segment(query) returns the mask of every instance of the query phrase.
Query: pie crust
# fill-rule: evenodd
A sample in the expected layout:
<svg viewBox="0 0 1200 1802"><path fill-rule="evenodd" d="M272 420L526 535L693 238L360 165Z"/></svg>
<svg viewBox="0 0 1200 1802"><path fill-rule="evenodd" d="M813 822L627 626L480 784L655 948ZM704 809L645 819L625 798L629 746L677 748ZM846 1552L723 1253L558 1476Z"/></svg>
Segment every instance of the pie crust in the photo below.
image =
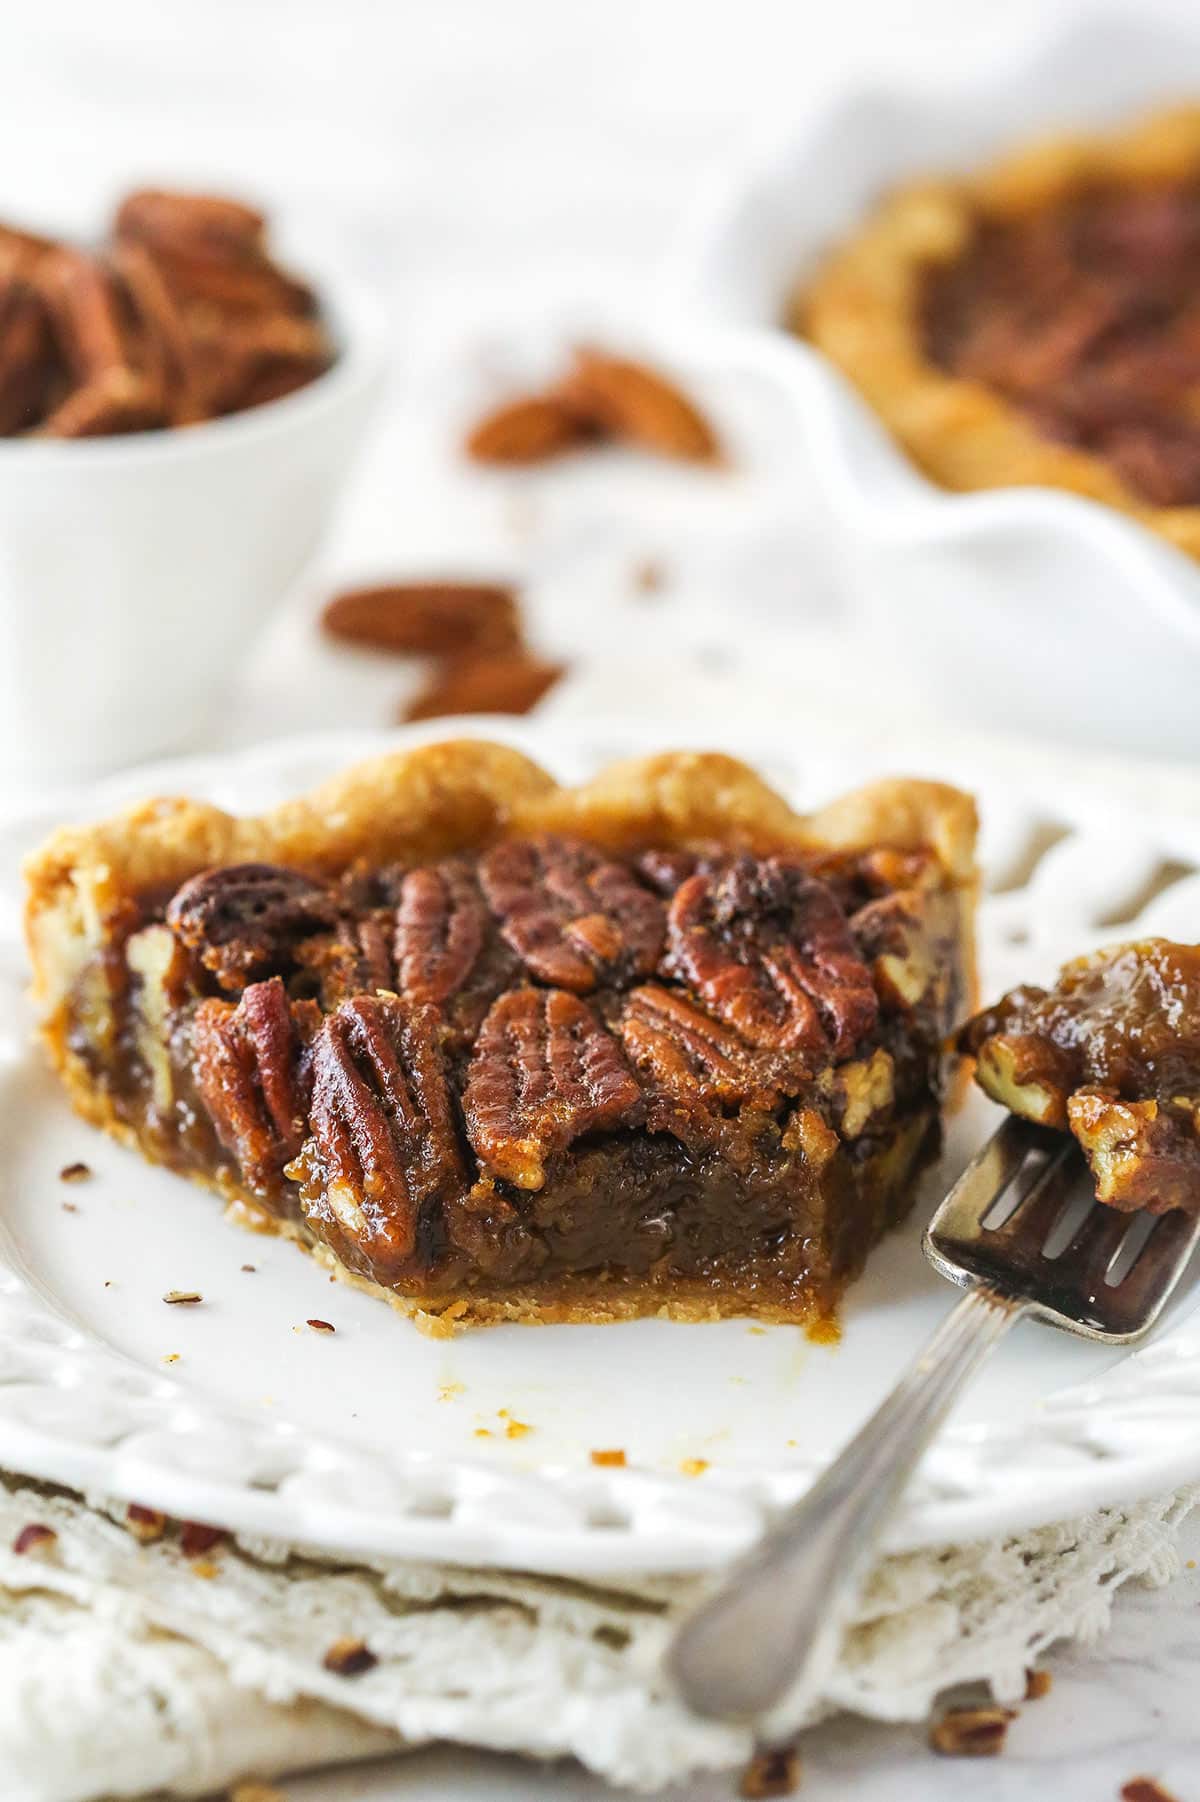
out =
<svg viewBox="0 0 1200 1802"><path fill-rule="evenodd" d="M846 374L922 470L942 486L960 491L1027 485L1049 486L1097 500L1136 518L1190 555L1200 556L1200 505L1155 506L1137 493L1099 453L1045 436L1018 406L985 382L948 372L930 357L923 329L922 302L929 271L956 263L968 248L977 220L1018 221L1096 184L1130 190L1200 179L1200 107L1164 111L1109 135L1060 137L1026 146L976 175L914 183L895 192L798 288L788 309L788 325L819 348Z"/></svg>
<svg viewBox="0 0 1200 1802"><path fill-rule="evenodd" d="M946 1034L973 1002L976 813L970 797L946 785L899 778L877 782L800 816L744 765L720 754L670 753L618 764L578 788L561 787L528 758L503 746L465 739L382 756L263 816L243 819L189 799L154 799L99 824L59 830L28 862L27 934L43 1041L77 1111L119 1139L219 1191L243 1223L290 1235L347 1280L381 1291L432 1331L499 1320L606 1320L656 1312L690 1320L737 1312L793 1320L827 1315L878 1235L911 1204L914 1178L937 1148ZM520 861L531 843L621 862L625 877L639 856L688 859L697 870L740 868L747 882L849 883L865 860L904 892L878 891L913 922L909 961L882 942L863 953L889 1019L886 1055L879 1026L772 1097L779 1120L748 1100L723 1125L716 1099L699 1083L689 1101L720 1136L721 1152L686 1147L685 1109L653 1115L649 1085L622 1024L647 979L696 1007L722 986L687 988L668 960L579 996L548 985L533 956L483 1020L473 1017L450 1052L466 1069L450 1083L461 1157L479 1161L468 1199L488 1235L499 1216L523 1220L544 1204L568 1217L587 1193L597 1221L620 1187L670 1176L677 1220L693 1205L718 1225L723 1253L684 1269L621 1263L620 1252L573 1269L563 1252L547 1253L543 1276L487 1277L462 1257L427 1272L367 1256L334 1217L347 1188L318 1132L315 1094L303 1152L264 1174L219 1144L189 1084L208 1052L200 1022L230 1030L237 1011L212 983L262 998L268 990L328 1048L329 1032L408 1022L408 1000L382 985L348 989L346 1002L283 1001L283 978L258 969L229 977L230 946L202 940L202 970L179 908L201 874L272 865L312 885L352 885L363 871L398 870L397 881L457 858L473 881L502 846ZM503 1008L537 1016L556 1008L576 1025L585 1012L627 1089L646 1086L626 1121L603 1115L572 1144L493 1132L471 1082L493 1043L510 1044L492 1018ZM751 1218L755 1178L725 1179L763 1132L773 1135L764 1163L776 1208L792 1182L829 1242L818 1279L777 1279L763 1253L731 1276L733 1190ZM609 918L571 919L590 951L626 924L619 905ZM879 1100L879 1073L903 1061L914 1100ZM708 1170L703 1208L674 1170ZM325 972L342 948L335 933L315 937ZM439 1155L430 1111L420 1154L432 1168ZM379 1186L365 1173L349 1213ZM536 1216L546 1244L553 1244L554 1213ZM718 874L694 877L703 905ZM439 1045L453 1036L438 1014Z"/></svg>

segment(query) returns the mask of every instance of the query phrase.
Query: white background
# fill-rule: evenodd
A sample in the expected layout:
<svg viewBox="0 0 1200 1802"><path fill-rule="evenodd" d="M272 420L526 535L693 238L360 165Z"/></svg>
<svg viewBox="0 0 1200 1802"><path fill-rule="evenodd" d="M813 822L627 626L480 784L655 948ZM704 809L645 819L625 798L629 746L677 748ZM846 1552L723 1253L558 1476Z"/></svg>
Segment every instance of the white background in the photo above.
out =
<svg viewBox="0 0 1200 1802"><path fill-rule="evenodd" d="M699 192L749 135L796 117L836 85L899 71L940 75L1003 55L1078 7L1055 0L817 0L744 0L718 6L701 0L268 0L1 2L4 74L0 118L0 216L93 229L120 190L142 180L222 185L269 202L294 244L318 243L385 301L398 376L391 398L393 429L435 445L446 426L420 373L423 350L458 313L506 309L546 285L603 292L644 282ZM1025 1711L1003 1760L968 1768L931 1759L920 1735L840 1723L813 1736L803 1794L811 1800L957 1797L966 1785L980 1802L1053 1792L1067 1802L1104 1802L1136 1771L1157 1771L1187 1797L1200 1795L1200 1729L1194 1697L1200 1638L1196 1578L1187 1573L1169 1593L1124 1600L1104 1656L1062 1659L1052 1696ZM418 1756L409 1768L287 1786L296 1802L350 1802L597 1794L580 1779L439 1754ZM387 430L378 442L338 545L341 559L404 551L423 530L430 498L389 457ZM692 1788L694 1802L730 1794L729 1784ZM1193 4L1146 6L1137 11L1194 14ZM355 540L356 522L371 518L372 543Z"/></svg>

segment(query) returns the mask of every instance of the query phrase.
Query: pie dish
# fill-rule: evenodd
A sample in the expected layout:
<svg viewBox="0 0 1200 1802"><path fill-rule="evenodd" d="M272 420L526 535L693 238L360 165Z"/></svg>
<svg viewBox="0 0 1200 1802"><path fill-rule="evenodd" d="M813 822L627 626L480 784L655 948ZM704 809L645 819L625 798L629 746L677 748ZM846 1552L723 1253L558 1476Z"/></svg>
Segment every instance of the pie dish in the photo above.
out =
<svg viewBox="0 0 1200 1802"><path fill-rule="evenodd" d="M961 1050L976 1058L976 1079L985 1092L1023 1118L1075 1135L1093 1172L1098 1200L1120 1209L1162 1213L1178 1208L1200 1213L1200 948L1149 938L1104 949L1064 965L1054 988L1019 987L969 1022L959 1035Z"/></svg>
<svg viewBox="0 0 1200 1802"><path fill-rule="evenodd" d="M1200 555L1200 310L1195 299L1200 262L1200 107L1155 113L1124 130L1035 142L969 177L914 182L893 193L829 255L793 299L789 321L845 373L920 467L938 483L955 490L1037 485L1065 489L1131 514L1191 555Z"/></svg>
<svg viewBox="0 0 1200 1802"><path fill-rule="evenodd" d="M435 1330L501 1320L605 1320L647 1313L825 1320L878 1237L911 1203L914 1180L937 1150L949 1069L944 1036L972 999L975 810L968 796L945 785L897 779L859 789L811 815L797 815L746 766L722 755L664 754L614 766L581 788L562 788L528 758L501 745L459 740L384 756L254 820L181 799L149 802L100 825L59 831L28 863L27 931L44 1042L78 1112L147 1155L218 1190L244 1222L293 1236L338 1274L381 1291Z"/></svg>

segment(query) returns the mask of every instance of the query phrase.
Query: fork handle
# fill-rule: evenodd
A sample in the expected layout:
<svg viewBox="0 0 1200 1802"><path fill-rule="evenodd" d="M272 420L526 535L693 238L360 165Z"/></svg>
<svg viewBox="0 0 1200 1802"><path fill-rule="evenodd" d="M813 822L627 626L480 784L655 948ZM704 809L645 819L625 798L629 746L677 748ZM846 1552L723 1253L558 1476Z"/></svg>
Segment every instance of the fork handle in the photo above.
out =
<svg viewBox="0 0 1200 1802"><path fill-rule="evenodd" d="M843 1630L883 1527L921 1456L962 1388L1006 1329L1025 1311L1025 1304L983 1286L969 1291L954 1307L902 1380L814 1485L734 1567L718 1589L684 1622L667 1651L667 1668L687 1704L700 1715L756 1723L763 1743L783 1743L802 1725L836 1657Z"/></svg>

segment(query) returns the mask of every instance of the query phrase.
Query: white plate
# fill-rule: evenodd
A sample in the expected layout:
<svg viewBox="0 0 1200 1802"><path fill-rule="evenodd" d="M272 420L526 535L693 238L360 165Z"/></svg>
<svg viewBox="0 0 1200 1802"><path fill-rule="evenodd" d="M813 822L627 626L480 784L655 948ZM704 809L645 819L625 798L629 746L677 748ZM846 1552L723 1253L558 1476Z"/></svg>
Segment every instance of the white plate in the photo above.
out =
<svg viewBox="0 0 1200 1802"><path fill-rule="evenodd" d="M765 1507L796 1495L870 1408L952 1299L919 1252L920 1227L939 1186L990 1126L992 1109L978 1098L954 1125L947 1166L930 1180L909 1224L879 1247L847 1303L840 1345L815 1346L796 1328L642 1322L598 1328L503 1328L432 1342L383 1305L337 1284L289 1245L226 1226L211 1196L120 1149L74 1119L26 1036L15 858L61 816L101 813L137 794L169 788L253 811L296 791L382 741L321 738L156 769L62 799L47 816L10 823L0 834L0 1003L7 1036L0 1043L0 1465L259 1535L374 1553L595 1575L708 1566L725 1558L755 1531ZM1018 1328L927 1459L891 1535L894 1546L967 1538L1058 1517L1200 1476L1200 1338L1187 1320L1188 1296L1147 1351L1122 1357L1031 1325ZM1150 805L1120 813L1082 783L1048 809L980 767L954 771L982 794L992 892L983 911L986 988L1048 974L1062 956L1119 935L1158 871L1176 879L1139 920L1139 927L1195 937L1200 866L1200 819L1158 817ZM496 729L568 779L637 744L628 731ZM843 756L793 758L779 747L734 746L805 804L876 773ZM68 1188L57 1172L76 1159L94 1169L92 1181ZM624 1448L630 1468L596 1468L590 1451ZM167 1289L199 1289L201 1306L166 1307ZM334 1322L334 1336L307 1330L310 1317ZM446 725L386 740L444 736ZM683 1474L686 1460L706 1460L703 1475Z"/></svg>
<svg viewBox="0 0 1200 1802"><path fill-rule="evenodd" d="M990 53L965 79L852 89L809 116L789 122L705 197L677 248L667 289L685 356L706 320L727 364L772 379L795 411L797 448L808 465L793 502L826 553L840 561L865 643L884 647L910 688L959 722L1160 757L1200 755L1200 714L1193 700L1200 675L1200 577L1195 564L1138 523L1100 504L1049 489L1011 488L955 495L928 481L895 445L859 396L822 355L780 329L790 291L835 240L854 228L881 193L916 175L969 169L1026 139L1071 129L1102 129L1194 92L1199 40L1193 18L1168 21L1142 8L1118 15L1086 9L1006 64Z"/></svg>

